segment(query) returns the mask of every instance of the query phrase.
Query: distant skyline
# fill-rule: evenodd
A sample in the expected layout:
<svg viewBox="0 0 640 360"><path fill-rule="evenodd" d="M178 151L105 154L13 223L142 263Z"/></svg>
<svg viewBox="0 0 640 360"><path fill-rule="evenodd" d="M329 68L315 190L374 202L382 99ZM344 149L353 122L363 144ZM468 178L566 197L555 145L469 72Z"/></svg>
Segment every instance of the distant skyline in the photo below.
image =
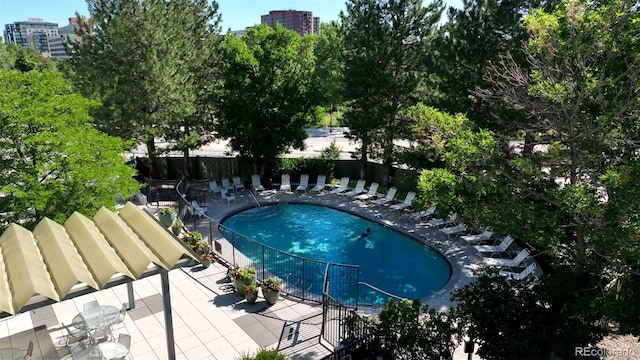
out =
<svg viewBox="0 0 640 360"><path fill-rule="evenodd" d="M260 16L266 14L272 10L287 10L312 11L314 17L319 17L321 22L327 22L338 19L339 13L346 10L345 0L218 0L219 8L219 13L222 17L222 32L226 33L228 29L235 30L240 30L260 23ZM67 25L69 17L75 17L76 11L85 17L89 15L86 0L0 0L0 22L4 31L4 25L21 21L26 21L30 18L39 18L46 22L58 23L60 27ZM445 0L447 6L461 7L461 0ZM425 0L424 5L429 3Z"/></svg>

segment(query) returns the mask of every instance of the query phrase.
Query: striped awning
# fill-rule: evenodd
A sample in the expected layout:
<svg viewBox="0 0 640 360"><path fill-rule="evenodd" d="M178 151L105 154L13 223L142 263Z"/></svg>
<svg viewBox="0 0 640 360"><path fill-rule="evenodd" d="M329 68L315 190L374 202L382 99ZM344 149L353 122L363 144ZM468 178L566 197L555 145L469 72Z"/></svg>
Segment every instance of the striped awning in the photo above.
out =
<svg viewBox="0 0 640 360"><path fill-rule="evenodd" d="M197 260L173 235L149 214L131 203L127 203L117 214L103 207L90 219L76 212L62 225L45 217L31 232L18 224L11 224L0 237L0 311L15 315L35 297L44 297L54 301L61 301L79 287L101 290L114 280L125 277L135 280L150 270L161 268L171 270L180 260L188 257Z"/></svg>

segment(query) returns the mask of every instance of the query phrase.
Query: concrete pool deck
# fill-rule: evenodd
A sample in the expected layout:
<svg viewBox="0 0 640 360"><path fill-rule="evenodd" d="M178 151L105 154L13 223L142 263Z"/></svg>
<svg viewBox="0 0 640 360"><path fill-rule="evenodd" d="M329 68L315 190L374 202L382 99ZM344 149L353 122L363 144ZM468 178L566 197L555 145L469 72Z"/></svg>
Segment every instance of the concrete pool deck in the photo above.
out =
<svg viewBox="0 0 640 360"><path fill-rule="evenodd" d="M176 354L178 359L201 359L234 360L242 354L253 352L263 347L277 348L292 360L319 359L331 353L328 346L323 346L319 338L322 310L320 306L281 298L277 304L267 307L262 299L254 305L249 305L240 297L229 290L225 266L215 263L205 270L199 265L169 272L170 287ZM451 242L434 227L421 222L416 222L398 212L391 212L387 207L374 207L330 194L290 194L267 191L257 197L262 202L299 202L325 205L367 217L380 213L383 217L375 220L394 227L437 249L448 258L452 266L452 277L441 293L422 300L438 310L451 306L448 293L474 280L473 270L481 266L481 259L464 241L452 238ZM33 359L70 359L67 349L60 343L62 335L61 324L70 324L74 316L80 312L84 304L91 300L98 300L101 305L119 306L128 301L126 286L120 285L0 320L0 348L26 348L29 341L35 342ZM133 282L135 308L128 311L124 321L114 329L114 334L126 333L131 336L131 350L127 359L163 360L168 357L162 305L162 293L159 276L152 276ZM238 194L236 203L222 203L220 197L207 196L208 215L215 220L220 220L230 214L255 205L254 201L246 192ZM468 359L461 345L456 351L454 360ZM288 329L294 329L295 337L288 338ZM156 208L149 203L147 209L153 213Z"/></svg>

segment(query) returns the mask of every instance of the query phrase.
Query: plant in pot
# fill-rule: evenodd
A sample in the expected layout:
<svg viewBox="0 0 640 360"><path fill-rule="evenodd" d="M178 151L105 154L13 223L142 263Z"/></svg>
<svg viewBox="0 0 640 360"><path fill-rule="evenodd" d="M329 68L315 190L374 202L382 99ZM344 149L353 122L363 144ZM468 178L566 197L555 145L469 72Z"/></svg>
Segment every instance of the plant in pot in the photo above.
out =
<svg viewBox="0 0 640 360"><path fill-rule="evenodd" d="M254 304L256 302L258 295L258 289L254 283L247 285L246 284L244 288L245 296L246 301L250 304Z"/></svg>
<svg viewBox="0 0 640 360"><path fill-rule="evenodd" d="M263 281L261 285L263 295L266 301L269 305L273 305L277 302L281 288L281 279L275 276L272 276Z"/></svg>
<svg viewBox="0 0 640 360"><path fill-rule="evenodd" d="M194 249L192 250L197 251L198 243L203 240L202 239L202 235L200 232L196 231L191 231L187 232L183 239L189 248Z"/></svg>
<svg viewBox="0 0 640 360"><path fill-rule="evenodd" d="M174 208L172 207L165 207L167 208L162 208L158 213L158 220L166 227L168 227L172 225L175 220L177 216Z"/></svg>
<svg viewBox="0 0 640 360"><path fill-rule="evenodd" d="M183 226L182 222L178 219L177 218L171 226L171 229L174 234L174 235L178 236L181 233Z"/></svg>
<svg viewBox="0 0 640 360"><path fill-rule="evenodd" d="M254 267L241 267L234 271L234 283L236 290L241 296L245 297L245 285L255 284L256 276Z"/></svg>
<svg viewBox="0 0 640 360"><path fill-rule="evenodd" d="M205 252L200 256L201 260L201 264L203 268L208 268L211 264L214 258L213 254L211 252L207 251L208 252Z"/></svg>

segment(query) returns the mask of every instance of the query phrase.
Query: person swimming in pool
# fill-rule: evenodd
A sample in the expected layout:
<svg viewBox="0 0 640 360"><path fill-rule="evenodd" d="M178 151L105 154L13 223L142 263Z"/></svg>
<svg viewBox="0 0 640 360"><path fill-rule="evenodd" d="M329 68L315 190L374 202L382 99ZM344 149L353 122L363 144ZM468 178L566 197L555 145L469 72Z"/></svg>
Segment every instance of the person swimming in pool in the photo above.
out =
<svg viewBox="0 0 640 360"><path fill-rule="evenodd" d="M366 237L367 236L371 234L371 228L369 227L368 226L363 234L361 234L360 238Z"/></svg>

